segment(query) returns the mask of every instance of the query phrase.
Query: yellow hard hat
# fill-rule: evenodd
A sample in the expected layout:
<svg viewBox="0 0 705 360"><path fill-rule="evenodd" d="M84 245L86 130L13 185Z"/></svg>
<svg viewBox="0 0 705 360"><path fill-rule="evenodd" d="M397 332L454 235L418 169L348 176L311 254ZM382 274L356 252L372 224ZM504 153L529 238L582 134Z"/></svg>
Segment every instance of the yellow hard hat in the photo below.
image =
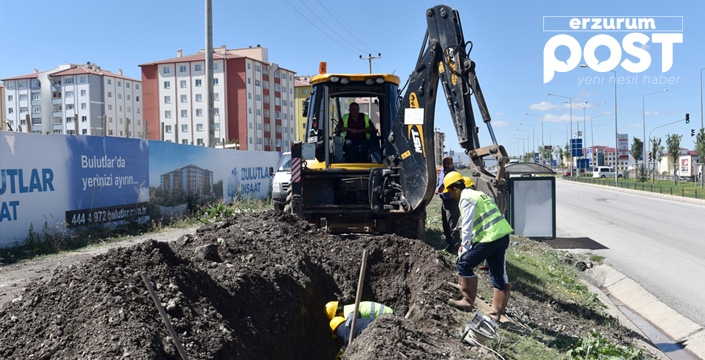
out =
<svg viewBox="0 0 705 360"><path fill-rule="evenodd" d="M456 183L456 182L463 181L463 177L458 171L454 171L447 174L446 174L443 180L443 182L444 188L443 193L447 193L450 186Z"/></svg>
<svg viewBox="0 0 705 360"><path fill-rule="evenodd" d="M333 317L335 317L337 311L338 305L338 301L330 301L325 305L325 309L328 319L333 319Z"/></svg>
<svg viewBox="0 0 705 360"><path fill-rule="evenodd" d="M466 188L470 188L475 185L474 184L473 180L469 177L463 177L463 178L465 185Z"/></svg>
<svg viewBox="0 0 705 360"><path fill-rule="evenodd" d="M346 320L344 317L340 316L337 316L332 319L331 320L329 324L332 331L334 335L335 335L337 327Z"/></svg>

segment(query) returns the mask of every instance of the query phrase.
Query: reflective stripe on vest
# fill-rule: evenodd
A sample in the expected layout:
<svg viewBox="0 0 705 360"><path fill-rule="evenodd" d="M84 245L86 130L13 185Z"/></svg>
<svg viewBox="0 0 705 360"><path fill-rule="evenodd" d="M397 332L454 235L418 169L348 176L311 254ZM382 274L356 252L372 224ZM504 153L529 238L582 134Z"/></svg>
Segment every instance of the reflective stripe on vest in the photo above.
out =
<svg viewBox="0 0 705 360"><path fill-rule="evenodd" d="M349 113L343 115L343 127L348 127L348 125ZM369 127L370 119L368 115L364 113L364 117L365 129ZM371 136L372 135L368 132L365 133L367 140L369 140ZM340 133L345 138L347 134L347 131L345 131Z"/></svg>
<svg viewBox="0 0 705 360"><path fill-rule="evenodd" d="M491 242L501 238L506 235L511 233L513 230L490 197L479 191L469 189L466 191L464 190L461 195L464 198L475 203L475 209L471 235L472 243L483 242Z"/></svg>

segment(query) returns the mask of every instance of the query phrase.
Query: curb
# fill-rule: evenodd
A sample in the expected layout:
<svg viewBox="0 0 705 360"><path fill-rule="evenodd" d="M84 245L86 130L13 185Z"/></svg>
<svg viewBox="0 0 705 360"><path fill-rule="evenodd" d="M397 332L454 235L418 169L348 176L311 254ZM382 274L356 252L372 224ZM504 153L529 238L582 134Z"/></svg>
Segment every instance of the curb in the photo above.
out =
<svg viewBox="0 0 705 360"><path fill-rule="evenodd" d="M591 277L596 282L594 285L601 289L604 293L613 297L666 334L675 342L681 344L687 351L701 359L705 359L705 328L680 314L659 300L630 278L607 265L600 265L592 268L587 276ZM614 306L613 302L607 300ZM622 322L622 317L618 317Z"/></svg>

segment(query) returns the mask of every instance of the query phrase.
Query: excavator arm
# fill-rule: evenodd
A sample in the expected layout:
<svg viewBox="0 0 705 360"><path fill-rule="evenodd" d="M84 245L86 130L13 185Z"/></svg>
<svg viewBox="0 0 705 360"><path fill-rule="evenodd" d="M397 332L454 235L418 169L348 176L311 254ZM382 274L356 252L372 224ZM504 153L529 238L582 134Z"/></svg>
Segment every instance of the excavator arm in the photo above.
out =
<svg viewBox="0 0 705 360"><path fill-rule="evenodd" d="M461 147L469 157L471 177L479 190L485 192L494 199L503 214L507 208L504 166L509 161L504 146L498 145L491 124L491 119L475 71L475 63L468 57L473 44L465 42L458 11L442 4L426 10L428 27L415 69L410 76L407 89L402 99L388 139L398 154L394 161L400 169L401 198L404 204L403 208L408 212L423 208L432 198L437 182L435 159L435 148L434 119L436 98L439 84L443 90ZM481 148L478 137L479 129L476 124L471 101L473 94L492 141L491 145ZM491 155L497 162L497 169L494 175L485 168L483 159Z"/></svg>

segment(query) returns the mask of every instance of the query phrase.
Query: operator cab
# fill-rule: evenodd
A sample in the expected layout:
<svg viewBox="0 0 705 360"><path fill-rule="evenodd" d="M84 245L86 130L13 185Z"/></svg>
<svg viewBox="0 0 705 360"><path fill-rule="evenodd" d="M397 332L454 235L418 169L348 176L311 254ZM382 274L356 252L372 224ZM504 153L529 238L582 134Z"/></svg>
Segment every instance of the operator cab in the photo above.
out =
<svg viewBox="0 0 705 360"><path fill-rule="evenodd" d="M377 164L383 164L386 157L395 154L395 150L387 138L391 130L391 123L395 118L399 103L398 89L399 79L396 75L374 74L318 74L311 79L312 91L311 96L304 108L304 114L307 118L306 137L305 143L315 147L315 159L324 167L349 167L349 163L366 164L373 167ZM341 130L352 103L358 104L360 113L366 115L375 130L363 139L369 145L356 157L350 153L350 146L345 147L346 133Z"/></svg>

